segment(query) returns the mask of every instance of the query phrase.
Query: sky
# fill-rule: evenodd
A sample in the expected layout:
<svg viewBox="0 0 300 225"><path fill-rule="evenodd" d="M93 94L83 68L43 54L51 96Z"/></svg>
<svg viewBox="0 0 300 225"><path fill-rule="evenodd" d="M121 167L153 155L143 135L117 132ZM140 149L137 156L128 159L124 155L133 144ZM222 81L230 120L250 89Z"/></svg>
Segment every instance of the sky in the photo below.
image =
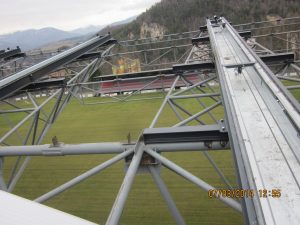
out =
<svg viewBox="0 0 300 225"><path fill-rule="evenodd" d="M135 16L145 11L160 0L0 0L1 7L0 20L0 34L9 33L21 30L31 29L32 28L37 29L45 27L53 27L67 31L90 25L106 25Z"/></svg>

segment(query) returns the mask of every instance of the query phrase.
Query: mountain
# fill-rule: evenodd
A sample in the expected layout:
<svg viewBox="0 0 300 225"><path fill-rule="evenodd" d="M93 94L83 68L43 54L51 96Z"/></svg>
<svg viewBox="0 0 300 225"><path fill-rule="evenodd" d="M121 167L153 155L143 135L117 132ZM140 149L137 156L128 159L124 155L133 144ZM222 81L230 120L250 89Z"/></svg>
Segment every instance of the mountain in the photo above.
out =
<svg viewBox="0 0 300 225"><path fill-rule="evenodd" d="M115 31L121 29L119 28L123 28L126 25L134 22L139 16L133 16L121 21L115 22L111 24L106 26L98 32L100 33L98 34L104 35L108 33L109 32Z"/></svg>
<svg viewBox="0 0 300 225"><path fill-rule="evenodd" d="M70 39L64 40L64 39L58 42L52 42L44 46L43 47L44 50L58 49L59 48L68 46L70 47L76 44L76 43L85 41L89 39L97 33L105 34L112 29L116 29L133 21L137 18L137 16L133 16L123 20L119 21L112 23L113 24L103 26L99 25L100 26L91 25L86 27L80 28L70 31L70 32L74 34L78 34L80 36Z"/></svg>
<svg viewBox="0 0 300 225"><path fill-rule="evenodd" d="M142 38L146 36L155 36L170 33L175 33L198 29L200 25L204 25L206 16L210 17L214 15L224 15L227 19L235 24L254 21L259 21L266 20L271 17L291 17L300 15L300 0L214 0L162 0L161 2L157 3L144 13L137 17L137 19L127 25L111 30L114 37L118 39L129 39Z"/></svg>
<svg viewBox="0 0 300 225"><path fill-rule="evenodd" d="M104 25L102 26L88 25L90 26L75 29L70 31L72 33L81 35L85 35L99 32L99 31L105 27Z"/></svg>
<svg viewBox="0 0 300 225"><path fill-rule="evenodd" d="M92 35L96 33L100 32L104 29L110 28L119 27L123 25L127 24L133 21L137 18L137 16L133 16L124 20L118 21L108 25L98 25L100 26L91 25L86 27L80 28L73 30L69 31L80 35Z"/></svg>
<svg viewBox="0 0 300 225"><path fill-rule="evenodd" d="M145 12L138 16L131 17L125 20L119 21L104 27L102 26L90 26L77 29L69 32L60 30L53 28L45 28L38 30L31 30L21 31L10 34L0 35L0 49L9 47L14 48L18 45L24 50L36 48L52 43L71 38L71 42L75 42L82 39L83 37L88 38L98 31L102 34L109 32L118 40L142 38L149 36L157 36L169 33L175 33L193 30L197 30L201 24L203 25L207 16L219 15L223 15L229 20L235 24L254 21L268 20L270 18L287 17L300 16L300 0L206 0L161 0L161 2L157 3Z"/></svg>
<svg viewBox="0 0 300 225"><path fill-rule="evenodd" d="M59 46L64 45L72 45L78 41L82 41L88 38L96 33L101 31L105 27L118 27L133 21L138 16L134 16L124 20L113 23L109 25L98 25L100 26L91 25L83 27L69 31L65 31L50 27L39 29L33 29L21 31L16 32L8 34L0 35L0 49L13 48L19 46L24 51L37 48L44 47L44 46L48 49L61 47Z"/></svg>
<svg viewBox="0 0 300 225"><path fill-rule="evenodd" d="M138 16L134 16L130 17L126 19L121 21L115 22L109 25L108 26L112 27L122 25L127 24L135 20Z"/></svg>
<svg viewBox="0 0 300 225"><path fill-rule="evenodd" d="M15 46L20 46L22 50L28 50L30 49L39 47L51 42L55 42L64 39L65 39L73 38L79 35L77 34L68 32L53 28L49 27L45 28L39 29L32 29L23 31L19 31L14 33L2 35L0 35L0 49L3 49L8 47L13 48L17 47Z"/></svg>

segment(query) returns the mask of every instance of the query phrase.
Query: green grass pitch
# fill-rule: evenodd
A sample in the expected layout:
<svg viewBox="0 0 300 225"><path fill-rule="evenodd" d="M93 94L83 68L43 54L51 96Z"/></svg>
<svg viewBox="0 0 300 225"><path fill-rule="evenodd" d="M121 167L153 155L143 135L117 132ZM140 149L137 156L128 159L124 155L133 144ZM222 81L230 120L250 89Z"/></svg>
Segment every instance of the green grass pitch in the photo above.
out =
<svg viewBox="0 0 300 225"><path fill-rule="evenodd" d="M132 135L133 140L141 133L142 129L149 126L161 103L161 99L149 100L100 105L82 105L76 100L72 100L49 131L44 143L50 143L52 138L55 134L60 141L68 144L115 141L125 141L129 131ZM47 205L100 224L104 224L108 216L123 179L124 175L124 160L44 203ZM30 199L34 199L89 169L112 157L112 155L89 155L87 156L40 157L33 157L22 178L15 188L14 193ZM216 199L210 199L205 191L204 191L165 168L160 172L168 188L187 224L223 224L242 224L242 216ZM137 175L124 210L120 224L127 225L166 225L174 223L162 198L152 179L151 175L147 173L142 173ZM164 153L163 155L172 160L195 175L217 188L225 187L210 164L201 152L191 152L189 153ZM236 181L231 151L219 151L210 153L231 183L235 185ZM156 126L168 126L179 121L171 110L167 108ZM187 106L191 112L202 111L196 102L182 101L181 104ZM13 163L13 158L5 158L5 173L7 174ZM213 111L219 118L223 118L223 112L221 108ZM204 120L209 121L209 117L205 115ZM91 101L100 100L95 98Z"/></svg>

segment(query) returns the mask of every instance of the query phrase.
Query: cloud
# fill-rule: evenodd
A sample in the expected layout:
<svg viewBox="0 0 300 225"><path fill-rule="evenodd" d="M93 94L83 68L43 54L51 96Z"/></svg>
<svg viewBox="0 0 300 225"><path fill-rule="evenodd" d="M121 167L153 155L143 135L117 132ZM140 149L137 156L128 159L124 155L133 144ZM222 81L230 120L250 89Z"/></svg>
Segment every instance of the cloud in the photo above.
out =
<svg viewBox="0 0 300 225"><path fill-rule="evenodd" d="M127 4L125 4L121 6L121 10L129 11L138 10L145 10L145 5L151 6L152 5L160 1L154 0L130 0L132 1L127 1Z"/></svg>
<svg viewBox="0 0 300 225"><path fill-rule="evenodd" d="M1 23L1 28L0 33L6 33L24 29L48 27L50 26L66 30L69 30L89 25L106 25L141 13L160 0L129 0L125 1L115 0L65 0L16 0L10 1L4 0L0 0L1 8L0 21L5 21L5 23Z"/></svg>

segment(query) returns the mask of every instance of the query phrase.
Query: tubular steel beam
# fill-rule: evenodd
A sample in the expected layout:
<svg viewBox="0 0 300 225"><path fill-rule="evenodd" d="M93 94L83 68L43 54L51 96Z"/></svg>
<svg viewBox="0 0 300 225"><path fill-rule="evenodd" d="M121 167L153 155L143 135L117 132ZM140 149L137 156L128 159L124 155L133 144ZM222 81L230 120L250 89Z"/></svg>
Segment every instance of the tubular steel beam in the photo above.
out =
<svg viewBox="0 0 300 225"><path fill-rule="evenodd" d="M153 128L164 107L168 103L172 103L171 99L180 99L219 96L219 93L198 94L179 96L181 94L210 80L214 79L214 77L190 86L184 90L171 94L178 80L186 71L207 70L215 69L215 64L209 60L208 62L175 65L171 68L118 75L97 76L104 82L119 78L130 79L141 77L157 76L161 74L173 74L177 76L164 101L151 124L149 129L145 129L143 133L143 142L141 137L136 145L116 143L99 143L75 145L48 145L0 147L0 188L6 188L2 176L2 156L55 156L89 154L103 154L120 153L120 154L38 198L34 201L42 202L51 198L97 173L134 152L134 155L108 219L105 225L117 225L120 220L127 198L144 152L152 156L171 170L207 191L214 188L200 179L159 154L157 152L195 151L208 150L223 150L229 148L228 140L230 138L235 147L240 144L231 139L239 137L232 128L229 138L227 132L218 125L211 125L187 127L177 127L186 124L221 104L219 100L213 105L177 124L172 128ZM112 42L112 38L108 35L104 37L96 37L78 46L3 80L0 86L0 100L4 99L21 90L34 90L47 87L60 87L65 86L65 82L60 80L36 82L41 77L59 67L74 60L88 59L102 56L99 52L85 53L98 46ZM177 223L184 225L185 223L160 176L155 167L149 166L150 172ZM294 61L294 53L286 53L282 54L261 56L261 60L267 63L280 62L290 63ZM77 77L82 76L79 72L68 84L76 94L78 87L78 83L87 81L87 76L83 74L83 78L76 81ZM238 211L242 211L241 204L231 199L220 197L221 201ZM214 45L213 36L210 32L210 36L194 38L193 43L212 41ZM246 176L244 170L249 168L241 162L237 162L239 169L238 173L242 178ZM226 69L233 69L240 65L254 66L255 62L248 64L228 64ZM36 106L28 116L39 115L42 106ZM219 174L221 174L211 157L205 152L205 156L209 159ZM68 102L69 96L62 107L55 110L52 123L56 117L56 111L60 111ZM38 118L34 125L33 145L35 142L35 132L38 126ZM84 73L88 74L88 70L94 70L96 65L92 64ZM13 180L9 186L9 192L14 186L16 181ZM26 158L25 162L21 168L21 172L30 159ZM1 142L10 135L12 130L0 140ZM228 107L228 101L225 97L222 102ZM246 31L241 33L248 37L250 32ZM44 132L38 139L37 143L41 142ZM18 109L6 112L22 112ZM230 185L226 178L222 177L226 184ZM233 117L229 114L228 119L230 122ZM226 114L232 113L227 107ZM240 160L242 156L236 156L236 160ZM221 77L221 89L224 84ZM18 130L18 124L12 131ZM245 208L254 206L246 204ZM224 89L221 96L225 96ZM24 125L24 120L19 123ZM208 26L200 29L205 30ZM251 186L244 185L243 188ZM221 73L219 77L225 75Z"/></svg>
<svg viewBox="0 0 300 225"><path fill-rule="evenodd" d="M59 144L59 146L55 146L47 144L43 145L12 146L8 146L0 147L0 156L61 156L70 155L93 154L111 154L120 153L128 149L133 147L132 145L128 145L120 143L112 143L108 142L106 143L90 143L71 145Z"/></svg>
<svg viewBox="0 0 300 225"><path fill-rule="evenodd" d="M4 110L0 110L0 114L12 113L16 113L23 112L27 113L31 111L35 110L35 108L26 108L22 109L18 109Z"/></svg>
<svg viewBox="0 0 300 225"><path fill-rule="evenodd" d="M157 122L158 119L164 108L168 101L168 99L176 85L180 77L181 76L177 76L174 80L172 85L170 89L165 97L165 98L158 111L149 127L149 128L153 128Z"/></svg>
<svg viewBox="0 0 300 225"><path fill-rule="evenodd" d="M14 127L8 132L4 135L5 136L0 137L0 143L1 143L7 138L10 136L23 125L26 121L33 116L43 108L49 101L55 97L55 94L54 94L51 96L45 101L40 105L39 106L35 108L36 109L32 111L22 120Z"/></svg>
<svg viewBox="0 0 300 225"><path fill-rule="evenodd" d="M115 201L109 216L106 222L106 225L118 225L125 205L128 195L131 189L132 184L141 161L143 155L144 149L144 144L140 141L136 144L135 149L135 153L128 169L120 189L117 197Z"/></svg>
<svg viewBox="0 0 300 225"><path fill-rule="evenodd" d="M43 126L38 132L37 127L37 121L34 125L33 136L32 144L40 144L46 134L54 122L57 117L61 112L70 99L72 94L76 94L78 89L77 87L72 87L66 97L62 101L62 97L64 93L64 88L59 89L53 94L49 97L40 105L36 105L36 109L30 113L13 128L2 137L0 139L0 143L1 143L14 132L22 126L30 117L34 116L38 118L40 110L48 103L51 99L56 98L56 102L52 108L50 113L47 116L47 120ZM90 75L94 73L96 69L98 69L101 63L102 57L94 60L89 64L81 71L70 80L66 83L69 84L76 82L86 82ZM7 191L12 191L17 182L22 175L26 167L30 161L30 157L26 157L26 158L18 171L11 180L10 184ZM111 45L106 49L102 55L107 54L114 45ZM110 41L105 42L109 43Z"/></svg>
<svg viewBox="0 0 300 225"><path fill-rule="evenodd" d="M216 189L199 178L190 173L164 157L152 150L146 149L145 151L150 155L159 161L166 167L171 170L180 175L186 179L200 187L202 189L208 192L209 190ZM241 204L236 201L232 199L220 196L220 200L232 208L236 210L241 213L242 211Z"/></svg>
<svg viewBox="0 0 300 225"><path fill-rule="evenodd" d="M0 146L0 156L10 157L17 156L63 156L72 155L95 154L116 154L134 148L134 144L110 143L85 143L87 144L67 145L62 145L55 147L49 144L43 145L12 146ZM193 142L173 143L147 144L148 147L154 149L158 152L166 152L189 151L196 151L219 150L226 150L230 148L229 143L225 141L203 141L201 142Z"/></svg>
<svg viewBox="0 0 300 225"><path fill-rule="evenodd" d="M170 99L183 99L198 98L211 97L220 96L220 93L209 93L205 94L196 94L186 95L182 95L176 96L178 95L172 96L170 96ZM184 90L186 90L185 88Z"/></svg>
<svg viewBox="0 0 300 225"><path fill-rule="evenodd" d="M37 80L46 74L67 63L68 63L82 55L88 51L105 44L109 42L111 39L110 35L107 35L103 37L98 36L91 39L79 45L64 52L53 57L15 74L2 80L0 84L0 98L1 100L10 96L19 90Z"/></svg>
<svg viewBox="0 0 300 225"><path fill-rule="evenodd" d="M53 197L70 188L76 185L86 179L96 174L124 158L129 155L133 152L133 150L129 150L122 153L112 158L97 166L78 176L69 181L62 185L43 195L34 200L35 202L39 202L40 203L45 201Z"/></svg>
<svg viewBox="0 0 300 225"><path fill-rule="evenodd" d="M300 85L293 85L289 86L287 86L285 87L289 90L300 89Z"/></svg>
<svg viewBox="0 0 300 225"><path fill-rule="evenodd" d="M0 190L4 190L5 191L7 190L7 186L4 180L3 173L4 162L4 158L2 157L0 157Z"/></svg>
<svg viewBox="0 0 300 225"><path fill-rule="evenodd" d="M184 120L180 122L173 126L176 127L182 126L187 124L193 120L212 110L222 104L222 103L223 102L219 101L210 106L195 114Z"/></svg>
<svg viewBox="0 0 300 225"><path fill-rule="evenodd" d="M231 190L233 190L233 188L230 184L230 183L227 179L223 173L217 165L215 161L214 161L212 157L207 151L203 151L204 156L206 157L213 167L221 179L227 187Z"/></svg>
<svg viewBox="0 0 300 225"><path fill-rule="evenodd" d="M178 209L168 190L159 173L157 168L153 166L148 166L148 168L152 176L152 177L159 189L161 194L165 201L168 206L170 212L175 220L177 225L185 225L185 222Z"/></svg>
<svg viewBox="0 0 300 225"><path fill-rule="evenodd" d="M196 83L187 87L187 88L176 92L172 94L171 98L173 98L175 96L179 96L179 95L187 92L191 90L196 87L203 85L208 82L216 79L216 76L212 76L202 81Z"/></svg>
<svg viewBox="0 0 300 225"><path fill-rule="evenodd" d="M16 172L14 177L11 180L10 184L7 189L9 191L7 192L12 192L19 179L20 179L25 169L29 163L30 161L30 157L26 157L19 169L18 172Z"/></svg>

